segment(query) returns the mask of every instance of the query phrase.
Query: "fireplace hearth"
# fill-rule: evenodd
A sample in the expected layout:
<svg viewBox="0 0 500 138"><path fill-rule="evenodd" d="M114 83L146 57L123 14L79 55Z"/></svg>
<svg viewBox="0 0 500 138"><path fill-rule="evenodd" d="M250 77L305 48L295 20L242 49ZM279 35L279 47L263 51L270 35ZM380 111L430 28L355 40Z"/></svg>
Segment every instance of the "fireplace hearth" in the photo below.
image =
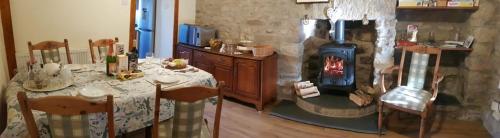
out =
<svg viewBox="0 0 500 138"><path fill-rule="evenodd" d="M335 42L322 45L319 50L319 57L322 69L319 73L318 77L317 82L321 92L333 93L340 94L346 94L356 89L355 76L355 66L356 44L350 44L346 43L344 44L340 44Z"/></svg>

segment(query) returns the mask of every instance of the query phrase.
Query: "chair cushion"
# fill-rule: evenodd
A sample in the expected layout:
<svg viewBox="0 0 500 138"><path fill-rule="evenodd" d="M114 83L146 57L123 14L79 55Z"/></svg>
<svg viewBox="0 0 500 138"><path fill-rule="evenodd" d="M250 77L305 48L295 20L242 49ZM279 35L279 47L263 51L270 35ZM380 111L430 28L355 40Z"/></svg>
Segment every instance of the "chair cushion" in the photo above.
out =
<svg viewBox="0 0 500 138"><path fill-rule="evenodd" d="M429 55L430 54L413 53L410 67L410 71L408 77L408 81L407 86L410 87L418 89L422 89L424 86L427 68L428 67Z"/></svg>
<svg viewBox="0 0 500 138"><path fill-rule="evenodd" d="M88 115L81 115L65 116L53 114L47 114L47 116L51 137L56 138L60 137L64 137L81 138L90 137L90 132Z"/></svg>
<svg viewBox="0 0 500 138"><path fill-rule="evenodd" d="M417 111L422 111L426 108L426 103L431 99L432 95L430 92L420 89L418 89L406 86L401 86L389 91L383 95L382 95L380 99L384 102L407 109L409 109Z"/></svg>
<svg viewBox="0 0 500 138"><path fill-rule="evenodd" d="M172 135L173 138L199 138L201 134L202 127L203 121L203 116L205 104L205 100L200 100L192 103L182 102L175 102L175 111L174 111Z"/></svg>
<svg viewBox="0 0 500 138"><path fill-rule="evenodd" d="M42 59L44 63L49 63L47 62L52 61L54 63L59 63L61 62L61 58L60 54L59 49L53 49L49 50L43 50L41 51Z"/></svg>
<svg viewBox="0 0 500 138"><path fill-rule="evenodd" d="M158 132L159 133L158 136L160 138L172 138L172 136L173 130L172 132L173 126L173 119L168 119L168 120L161 122L160 121ZM204 123L202 123L201 137L199 138L211 138L212 133L211 132L209 129L208 124Z"/></svg>

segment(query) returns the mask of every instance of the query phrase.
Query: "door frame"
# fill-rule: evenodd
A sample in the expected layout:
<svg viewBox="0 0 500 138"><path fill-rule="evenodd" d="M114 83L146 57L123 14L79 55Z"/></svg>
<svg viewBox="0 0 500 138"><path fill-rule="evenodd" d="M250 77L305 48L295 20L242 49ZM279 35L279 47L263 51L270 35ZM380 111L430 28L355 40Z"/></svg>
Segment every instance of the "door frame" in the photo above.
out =
<svg viewBox="0 0 500 138"><path fill-rule="evenodd" d="M10 0L0 0L0 14L2 22L1 23L3 30L4 43L7 61L9 76L11 79L16 74L17 62L16 63L15 49L15 45L13 32L12 21L10 5Z"/></svg>
<svg viewBox="0 0 500 138"><path fill-rule="evenodd" d="M7 60L9 75L11 79L16 73L17 64L16 60L15 51L15 43L12 24L12 18L10 6L10 0L0 0L0 17L2 21L1 23L3 31L4 42ZM129 52L133 46L133 41L136 35L135 28L135 16L136 0L131 0L130 7L130 13L129 36ZM179 0L175 0L174 11L174 26L173 39L172 54L175 58L176 49L175 45L177 44L178 23L179 11Z"/></svg>
<svg viewBox="0 0 500 138"><path fill-rule="evenodd" d="M137 0L131 0L130 12L129 35L129 52L133 47L134 43L133 42L136 36L135 25ZM176 46L178 39L178 27L179 7L179 0L175 0L174 9L174 18L173 39L172 54L175 58L176 56L175 54L176 48L175 44ZM157 6L157 1L155 0L155 12L158 5ZM156 20L155 21L155 29L157 28L156 25ZM156 18L156 14L155 13L155 18Z"/></svg>

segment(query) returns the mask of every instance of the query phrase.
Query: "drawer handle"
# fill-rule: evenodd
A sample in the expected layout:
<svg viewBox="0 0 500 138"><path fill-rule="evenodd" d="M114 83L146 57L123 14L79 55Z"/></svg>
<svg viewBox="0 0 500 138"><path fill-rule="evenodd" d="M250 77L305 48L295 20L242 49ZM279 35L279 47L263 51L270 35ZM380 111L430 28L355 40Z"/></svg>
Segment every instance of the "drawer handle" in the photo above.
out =
<svg viewBox="0 0 500 138"><path fill-rule="evenodd" d="M183 51L179 52L182 54L189 53L187 51Z"/></svg>

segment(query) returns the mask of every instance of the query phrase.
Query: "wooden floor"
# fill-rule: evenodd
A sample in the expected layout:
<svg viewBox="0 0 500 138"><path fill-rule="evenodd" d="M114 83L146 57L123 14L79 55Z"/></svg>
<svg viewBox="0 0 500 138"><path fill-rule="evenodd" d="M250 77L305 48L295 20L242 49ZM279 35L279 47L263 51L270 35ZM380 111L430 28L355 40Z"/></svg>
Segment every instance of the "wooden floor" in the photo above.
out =
<svg viewBox="0 0 500 138"><path fill-rule="evenodd" d="M309 125L269 115L269 106L265 111L260 113L255 110L255 108L230 101L225 100L223 104L223 108L221 120L221 124L220 137L223 138L376 138L380 136L373 134L365 134L326 128ZM483 127L480 122L475 122L452 120L446 120L436 119L430 134L431 137L442 138L486 138L491 137ZM391 138L410 137L418 137L418 133L419 119L412 116L402 115L401 119L394 117L390 119L388 133L382 136L383 137ZM205 113L205 118L209 119L209 124L213 126L212 121L215 114L215 106L210 104L206 104Z"/></svg>

